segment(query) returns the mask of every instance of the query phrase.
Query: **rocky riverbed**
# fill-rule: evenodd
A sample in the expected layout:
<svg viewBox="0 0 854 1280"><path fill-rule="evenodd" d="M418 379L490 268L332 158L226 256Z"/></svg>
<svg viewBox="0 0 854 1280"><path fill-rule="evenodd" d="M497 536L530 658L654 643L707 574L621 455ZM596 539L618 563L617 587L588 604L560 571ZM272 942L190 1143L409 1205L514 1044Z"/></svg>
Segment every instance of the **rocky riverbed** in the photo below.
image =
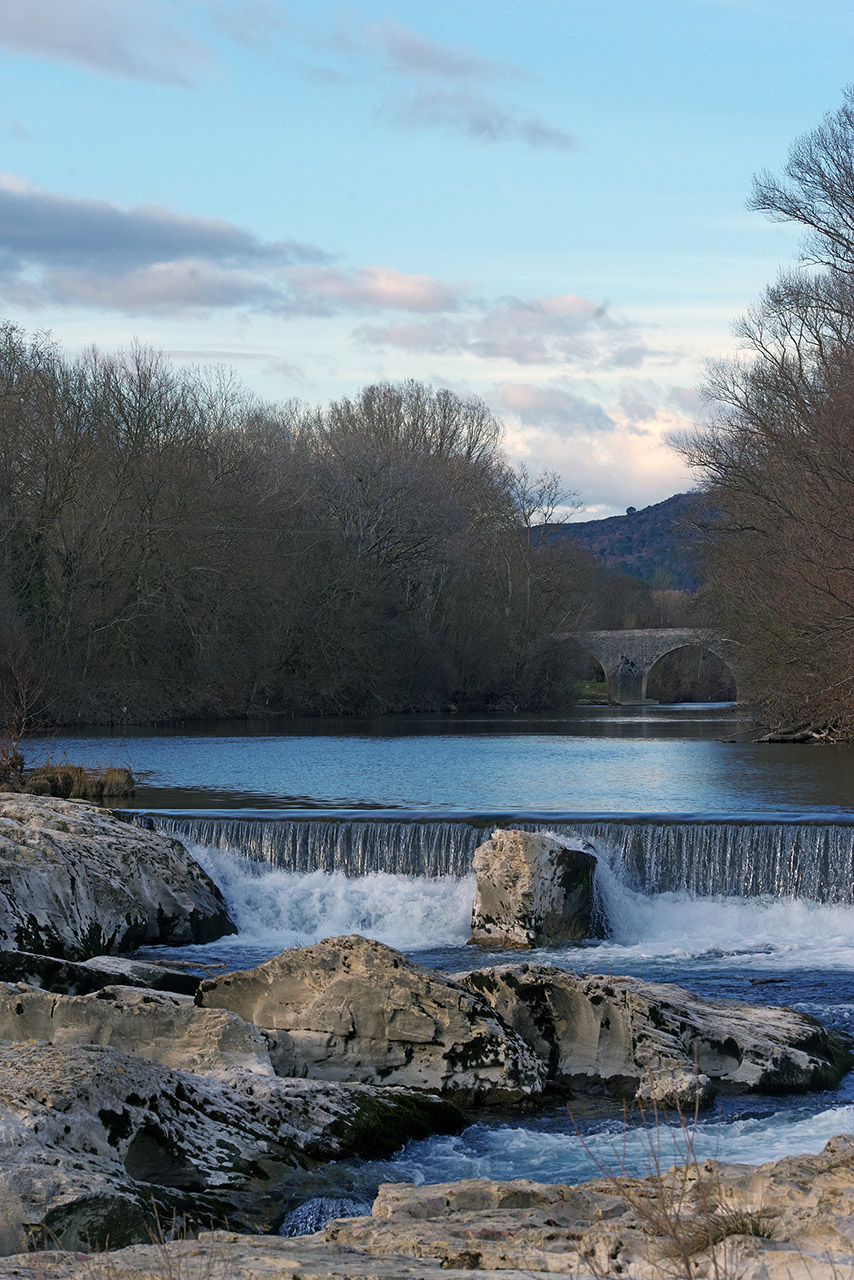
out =
<svg viewBox="0 0 854 1280"><path fill-rule="evenodd" d="M647 1107L707 1105L716 1092L794 1092L835 1087L853 1060L847 1044L800 1011L700 998L674 985L569 973L541 963L501 964L448 975L424 968L391 948L355 935L289 950L252 969L201 981L179 969L141 963L115 955L144 937L183 940L232 927L218 889L175 841L134 828L87 803L16 796L0 805L0 1146L0 1252L57 1241L77 1253L109 1242L113 1250L145 1240L155 1221L184 1215L192 1229L213 1223L239 1229L169 1246L184 1276L228 1255L238 1275L408 1275L460 1270L653 1275L655 1225L644 1207L662 1195L661 1185L608 1180L574 1189L476 1181L429 1188L382 1187L371 1217L340 1222L299 1243L240 1233L275 1230L307 1171L332 1158L387 1155L409 1138L460 1131L470 1107L533 1108L547 1099L600 1095ZM848 1164L854 1169L854 1147L841 1138L821 1156L756 1170L692 1163L666 1185L701 1236L704 1214L718 1249L738 1247L744 1275L775 1275L781 1257L818 1257L816 1241L838 1239L838 1259L847 1258ZM537 935L530 903L543 902L554 927L566 928L566 913L553 894L538 891L530 867L548 865L566 882L561 851L510 832L500 849L501 899L487 914L503 930L514 913L510 855L526 861L525 929ZM38 1274L25 1259L9 1257L0 1275L66 1275L69 1259L41 1252ZM138 1247L111 1260L116 1276L167 1265ZM783 1203L792 1205L792 1221L779 1218Z"/></svg>
<svg viewBox="0 0 854 1280"><path fill-rule="evenodd" d="M219 1231L198 1237L112 1251L109 1256L53 1251L0 1258L0 1280L150 1280L180 1276L184 1280L413 1280L434 1275L461 1279L472 1274L502 1280L580 1280L584 1277L642 1280L712 1276L719 1280L839 1280L854 1268L854 1139L840 1136L816 1156L791 1157L760 1166L691 1161L646 1179L622 1178L619 1173L577 1186L473 1180L420 1187L404 1184L381 1186L370 1216L331 1221L317 1234L292 1240Z"/></svg>

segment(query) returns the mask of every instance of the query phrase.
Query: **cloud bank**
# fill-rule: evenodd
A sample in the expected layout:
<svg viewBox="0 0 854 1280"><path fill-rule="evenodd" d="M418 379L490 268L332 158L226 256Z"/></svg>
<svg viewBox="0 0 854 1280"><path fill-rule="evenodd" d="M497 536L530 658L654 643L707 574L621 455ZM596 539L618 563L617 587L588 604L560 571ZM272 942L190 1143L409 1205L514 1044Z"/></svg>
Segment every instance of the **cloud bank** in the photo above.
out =
<svg viewBox="0 0 854 1280"><path fill-rule="evenodd" d="M412 353L443 355L466 355L485 360L508 361L518 365L583 365L588 369L623 369L640 367L654 352L631 325L614 320L602 305L570 293L537 298L505 297L492 304L471 307L464 318L451 322L425 321L362 325L353 335L362 344L382 348L395 348Z"/></svg>
<svg viewBox="0 0 854 1280"><path fill-rule="evenodd" d="M155 206L123 207L104 201L73 198L41 190L10 175L0 175L0 286L6 299L34 307L53 305L94 307L133 314L242 308L276 314L329 315L348 310L429 313L454 309L459 301L454 289L426 275L410 274L377 264L346 271L331 265L331 256L316 246L291 239L264 241L247 229L221 220L193 217Z"/></svg>

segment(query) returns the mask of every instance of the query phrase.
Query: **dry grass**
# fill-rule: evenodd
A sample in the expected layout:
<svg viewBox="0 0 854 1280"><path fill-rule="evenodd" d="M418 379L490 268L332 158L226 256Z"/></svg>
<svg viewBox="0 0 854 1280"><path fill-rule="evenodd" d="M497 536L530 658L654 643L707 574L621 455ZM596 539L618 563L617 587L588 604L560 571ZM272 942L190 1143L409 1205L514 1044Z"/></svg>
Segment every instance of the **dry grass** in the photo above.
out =
<svg viewBox="0 0 854 1280"><path fill-rule="evenodd" d="M670 1248L670 1242L666 1242L661 1249L665 1256L681 1256L684 1251L693 1256L705 1253L731 1236L750 1236L767 1239L774 1238L774 1217L766 1211L717 1206L707 1216L702 1214L692 1218L688 1217L681 1224L681 1237L679 1250L675 1252Z"/></svg>
<svg viewBox="0 0 854 1280"><path fill-rule="evenodd" d="M640 1127L645 1140L650 1173L645 1179L634 1176L628 1170L625 1152L614 1149L615 1162L611 1167L594 1154L576 1126L581 1143L603 1177L626 1204L643 1231L650 1239L650 1258L657 1258L657 1268L649 1273L676 1280L698 1280L699 1276L713 1280L737 1280L738 1268L725 1242L735 1237L751 1236L767 1239L774 1237L774 1214L728 1203L712 1164L696 1155L695 1147L699 1117L699 1086L693 1113L687 1116L677 1107L673 1126L668 1115L654 1107L651 1113L639 1111L634 1127L626 1115L625 1136L635 1127ZM594 1249L582 1253L582 1261L602 1280L616 1273L599 1262Z"/></svg>
<svg viewBox="0 0 854 1280"><path fill-rule="evenodd" d="M129 767L100 766L95 769L63 762L59 763L48 761L32 770L25 781L23 789L29 794L49 795L65 799L83 799L100 801L106 797L115 798L131 798L135 792L135 779Z"/></svg>
<svg viewBox="0 0 854 1280"><path fill-rule="evenodd" d="M0 784L4 789L17 790L23 785L23 775L25 763L24 757L18 748L17 741L10 736L0 732Z"/></svg>
<svg viewBox="0 0 854 1280"><path fill-rule="evenodd" d="M192 1231L183 1219L175 1217L167 1228L163 1226L156 1205L152 1202L154 1224L148 1228L150 1244L131 1246L126 1250L112 1251L108 1240L103 1249L90 1249L86 1252L66 1249L55 1238L48 1250L31 1253L32 1268L19 1274L34 1280L239 1280L233 1243L230 1239L222 1239L219 1232L208 1235Z"/></svg>

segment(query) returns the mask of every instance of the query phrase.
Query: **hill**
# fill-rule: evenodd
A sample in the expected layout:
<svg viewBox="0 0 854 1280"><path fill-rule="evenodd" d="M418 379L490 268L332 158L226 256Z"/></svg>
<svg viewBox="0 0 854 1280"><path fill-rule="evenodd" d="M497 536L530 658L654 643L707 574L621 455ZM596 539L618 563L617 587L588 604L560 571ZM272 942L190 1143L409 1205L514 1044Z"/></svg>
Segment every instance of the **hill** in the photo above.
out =
<svg viewBox="0 0 854 1280"><path fill-rule="evenodd" d="M682 493L640 510L629 509L625 515L549 526L548 541L566 537L574 539L589 550L603 567L630 574L658 587L695 591L700 583L700 573L693 555L694 536L688 520L697 501L696 495Z"/></svg>

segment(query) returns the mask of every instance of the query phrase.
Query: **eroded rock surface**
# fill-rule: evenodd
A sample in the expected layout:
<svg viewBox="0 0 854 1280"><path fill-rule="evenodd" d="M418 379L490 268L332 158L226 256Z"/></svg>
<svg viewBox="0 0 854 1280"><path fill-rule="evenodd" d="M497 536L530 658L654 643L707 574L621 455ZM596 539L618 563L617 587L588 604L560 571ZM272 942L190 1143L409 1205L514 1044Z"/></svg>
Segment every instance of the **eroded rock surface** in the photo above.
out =
<svg viewBox="0 0 854 1280"><path fill-rule="evenodd" d="M604 1091L639 1104L693 1107L698 1086L701 1103L710 1101L716 1088L736 1092L784 1093L836 1087L854 1063L849 1047L807 1015L793 1010L732 1001L703 999L676 985L650 983L635 979L571 974L550 966L523 964L496 967L457 976L462 985L486 998L503 1020L521 1035L547 1067L550 1084L574 1091Z"/></svg>
<svg viewBox="0 0 854 1280"><path fill-rule="evenodd" d="M497 829L474 853L473 868L477 878L469 944L526 948L579 942L596 934L597 926L594 917L594 879L596 858L579 843L574 844L550 834Z"/></svg>
<svg viewBox="0 0 854 1280"><path fill-rule="evenodd" d="M573 1187L541 1185L529 1182L495 1183L479 1180L423 1187L381 1186L371 1217L337 1221L326 1226L325 1238L334 1248L349 1247L371 1257L411 1256L444 1267L466 1261L471 1268L543 1274L566 1269L606 1276L649 1277L686 1274L684 1257L696 1276L738 1276L742 1280L817 1280L839 1276L854 1260L854 1139L847 1137L832 1140L820 1155L791 1157L758 1167L706 1161L664 1172L660 1179L628 1179L615 1175Z"/></svg>
<svg viewBox="0 0 854 1280"><path fill-rule="evenodd" d="M205 942L235 931L219 890L178 841L136 827L87 802L15 794L0 797L0 946L79 961L100 953L132 950L145 943Z"/></svg>
<svg viewBox="0 0 854 1280"><path fill-rule="evenodd" d="M92 995L66 996L24 986L0 983L0 1039L19 1041L37 1040L60 1046L95 1044L108 1046L170 1068L208 1074L226 1078L245 1073L274 1076L267 1039L259 1029L226 1010L197 1008L191 996L120 986L104 987Z"/></svg>
<svg viewBox="0 0 854 1280"><path fill-rule="evenodd" d="M400 1085L438 1092L464 1102L483 1104L517 1101L540 1093L545 1079L545 1067L518 1034L506 1026L482 997L444 975L417 966L395 950L354 934L283 953L253 969L202 982L195 1000L205 1008L226 1008L269 1032L277 1040L270 1056L279 1075Z"/></svg>
<svg viewBox="0 0 854 1280"><path fill-rule="evenodd" d="M225 1078L174 1069L107 1047L4 1042L0 1042L0 1209L4 1187L20 1201L18 1227L36 1240L55 1239L75 1250L108 1238L114 1247L148 1237L153 1201L166 1223L176 1213L202 1225L226 1222L246 1230L274 1227L286 1190L306 1156L324 1160L353 1154L388 1155L408 1137L459 1130L464 1117L446 1103L403 1091L280 1079L272 1075L237 1071Z"/></svg>
<svg viewBox="0 0 854 1280"><path fill-rule="evenodd" d="M741 1280L838 1280L854 1266L854 1137L833 1138L820 1154L795 1156L758 1166L703 1161L644 1180L611 1175L579 1186L473 1180L423 1186L401 1184L381 1186L371 1216L336 1220L314 1236L287 1239L216 1232L159 1247L139 1246L114 1252L105 1260L49 1253L0 1259L0 1280L68 1280L81 1275L81 1262L90 1280L129 1280L154 1275L180 1275L183 1280L210 1280L210 1276L237 1276L249 1280L414 1280L428 1276L460 1280L475 1273L486 1280L562 1280L611 1277L640 1280L686 1275L737 1277Z"/></svg>

